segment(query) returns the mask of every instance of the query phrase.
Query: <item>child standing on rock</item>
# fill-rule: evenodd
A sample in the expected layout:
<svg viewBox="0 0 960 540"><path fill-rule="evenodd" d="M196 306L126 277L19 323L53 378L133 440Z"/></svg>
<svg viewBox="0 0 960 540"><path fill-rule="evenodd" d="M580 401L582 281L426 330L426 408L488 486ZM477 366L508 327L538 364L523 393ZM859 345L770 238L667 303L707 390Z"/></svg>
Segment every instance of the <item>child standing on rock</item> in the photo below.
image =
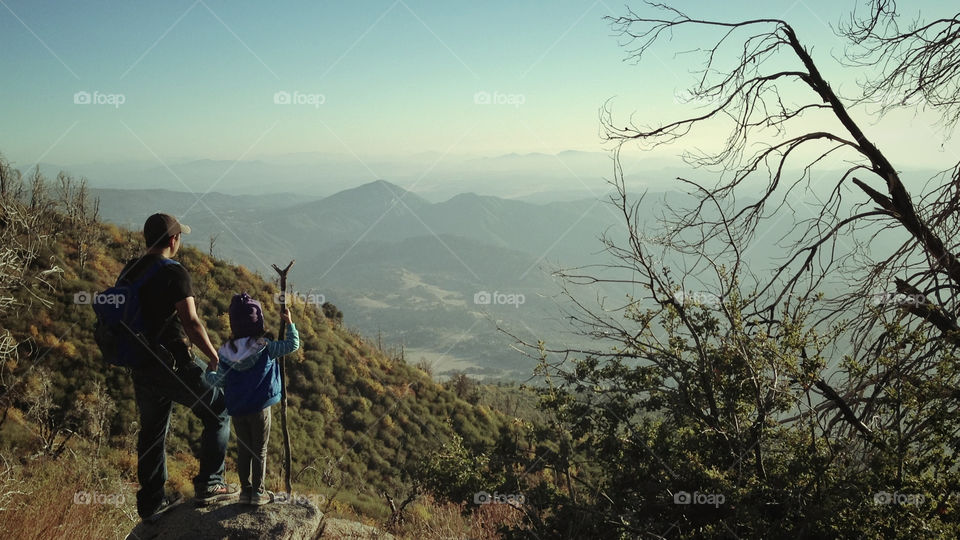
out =
<svg viewBox="0 0 960 540"><path fill-rule="evenodd" d="M266 339L261 304L245 293L233 296L229 309L232 337L219 350L219 371L206 373L210 385L223 387L227 412L231 415L238 442L238 469L241 485L240 502L257 506L276 501L276 494L265 489L264 484L268 442L271 425L270 407L281 400L281 385L277 358L299 349L299 335L287 309L283 310L282 319L287 326L285 341Z"/></svg>

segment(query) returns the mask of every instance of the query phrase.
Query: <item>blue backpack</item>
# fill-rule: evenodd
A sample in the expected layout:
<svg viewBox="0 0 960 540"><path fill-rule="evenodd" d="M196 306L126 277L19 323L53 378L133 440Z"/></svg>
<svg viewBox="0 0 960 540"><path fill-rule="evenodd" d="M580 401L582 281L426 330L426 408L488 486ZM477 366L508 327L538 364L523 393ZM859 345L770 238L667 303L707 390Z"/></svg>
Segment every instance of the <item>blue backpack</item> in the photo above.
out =
<svg viewBox="0 0 960 540"><path fill-rule="evenodd" d="M95 340L106 362L114 366L135 368L140 366L144 357L155 355L153 339L147 336L141 307L140 288L165 266L179 263L170 259L163 259L152 266L138 279L130 284L124 275L119 278L115 286L96 294L91 301L97 320L94 334Z"/></svg>

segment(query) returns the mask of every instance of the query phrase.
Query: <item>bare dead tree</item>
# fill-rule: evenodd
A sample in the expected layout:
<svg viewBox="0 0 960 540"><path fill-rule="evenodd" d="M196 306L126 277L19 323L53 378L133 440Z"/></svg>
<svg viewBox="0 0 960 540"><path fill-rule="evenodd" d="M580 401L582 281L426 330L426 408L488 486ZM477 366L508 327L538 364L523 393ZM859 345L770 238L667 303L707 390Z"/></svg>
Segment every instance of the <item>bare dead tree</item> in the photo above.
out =
<svg viewBox="0 0 960 540"><path fill-rule="evenodd" d="M55 203L49 196L49 192L46 179L40 171L37 164L30 176L30 210L38 214L46 214Z"/></svg>
<svg viewBox="0 0 960 540"><path fill-rule="evenodd" d="M853 13L845 23L840 25L840 34L850 42L844 55L850 66L871 68L862 86L862 100L880 105L880 112L884 113L899 107L921 105L939 111L944 134L949 135L960 119L960 50L957 43L960 38L960 13L931 20L912 19L904 24L895 0L870 0L866 5L865 13Z"/></svg>
<svg viewBox="0 0 960 540"><path fill-rule="evenodd" d="M0 199L5 199L7 195L10 184L12 180L13 170L9 165L9 164L0 154Z"/></svg>
<svg viewBox="0 0 960 540"><path fill-rule="evenodd" d="M390 516L387 520L387 528L395 528L405 522L405 514L406 508L422 494L420 487L416 485L398 507L394 498L384 490L378 490L381 497L383 497L387 502L391 512Z"/></svg>
<svg viewBox="0 0 960 540"><path fill-rule="evenodd" d="M66 445L76 432L71 427L74 422L75 411L71 410L65 414L57 414L58 406L54 403L52 381L49 371L43 368L36 369L27 381L23 397L27 404L26 416L32 420L36 429L34 433L41 444L43 453L57 458L66 449Z"/></svg>
<svg viewBox="0 0 960 540"><path fill-rule="evenodd" d="M17 169L11 166L9 162L0 153L0 200L11 199L16 200L20 200L23 195L23 186L22 173Z"/></svg>
<svg viewBox="0 0 960 540"><path fill-rule="evenodd" d="M697 460L709 463L718 447L737 465L750 462L750 470L735 474L735 482L767 480L769 453L783 450L783 439L771 446L767 442L783 429L810 445L804 451L824 461L811 482L791 487L800 498L828 478L823 469L855 481L874 459L892 459L899 483L912 473L945 475L957 461L942 452L959 435L957 358L960 269L956 231L960 225L960 164L938 175L919 191L910 192L893 164L854 117L872 96L869 84L853 99L838 95L796 29L783 19L761 18L732 22L694 18L669 5L647 2L646 11L608 19L637 63L666 41L685 34L705 45L693 51L703 60L689 98L702 105L689 115L659 123L615 116L611 100L600 111L603 133L614 149L613 204L626 227L602 237L612 262L560 271L567 285L632 285L636 292L621 303L602 297L588 303L568 294L573 306L565 315L582 334L603 344L587 350L517 342L538 360L549 394L554 380L564 388L549 401L575 425L593 421L591 434L624 453L641 449L643 437L634 438L644 414L682 417L679 424L712 439ZM687 206L666 207L657 225L640 216L643 196L629 196L620 155L634 145L643 150L679 145L689 166L716 173L709 182L677 177L677 186L690 194ZM589 487L623 531L645 530L643 512L604 490L618 488L615 483ZM921 34L890 66L908 65L920 48L942 59L960 46L951 34L957 19L940 21L940 46L932 49ZM782 251L767 272L746 256L781 219L794 226L776 242ZM723 126L728 133L712 148L691 151L685 143L695 128ZM950 66L943 65L938 97L958 82ZM857 21L875 35L897 28ZM948 109L954 105L946 98L926 101L928 106ZM816 201L809 216L796 213L797 202L810 203ZM886 16L874 0L872 16ZM574 483L588 481L574 473Z"/></svg>
<svg viewBox="0 0 960 540"><path fill-rule="evenodd" d="M6 410L9 405L22 398L26 379L35 364L23 365L18 359L31 356L29 340L15 335L9 330L13 325L7 324L8 318L22 316L22 311L30 309L32 301L47 307L53 306L53 302L40 292L56 290L49 281L62 272L59 267L40 258L46 244L46 229L45 216L42 211L32 210L30 206L21 200L23 193L23 186L19 172L9 168L9 164L0 157L0 166L8 180L6 196L0 197L0 408ZM26 295L16 294L20 291L26 291ZM5 413L0 424L6 419Z"/></svg>
<svg viewBox="0 0 960 540"><path fill-rule="evenodd" d="M514 335L517 342L540 352L539 374L545 376L548 387L556 375L579 393L589 387L594 393L591 406L605 409L630 431L639 411L658 412L660 408L689 417L703 431L715 435L731 462L752 453L753 474L765 479L763 438L786 412L801 407L807 396L825 381L818 375L832 335L820 335L804 323L812 310L810 301L797 301L778 308L776 320L745 315L758 292L740 281L746 263L738 252L722 261L707 254L699 258L703 270L674 274L666 262L670 253L682 252L687 242L645 235L640 212L644 197L632 200L620 174L613 183L617 193L610 199L625 224L626 237L621 239L604 233L602 240L611 262L559 271L566 284L578 286L629 282L640 286L642 292L617 305L600 298L598 308L566 292L574 307L565 314L582 335L601 341L605 347L588 350L531 345ZM721 222L729 223L728 210L708 192L706 198ZM819 422L809 411L790 421ZM735 246L732 228L727 229L725 242Z"/></svg>
<svg viewBox="0 0 960 540"><path fill-rule="evenodd" d="M90 255L90 249L99 242L102 233L99 223L99 198L90 200L89 191L86 178L82 177L78 182L72 177L61 171L58 175L58 202L66 218L65 225L69 230L73 237L80 269L83 270Z"/></svg>
<svg viewBox="0 0 960 540"><path fill-rule="evenodd" d="M108 436L110 419L116 411L116 404L99 381L94 381L87 392L82 392L77 396L76 407L76 418L79 430L85 435L96 441L96 452L95 457L99 457L103 442Z"/></svg>
<svg viewBox="0 0 960 540"><path fill-rule="evenodd" d="M217 234L211 235L209 237L209 252L208 250L209 255L212 259L216 259L215 250L217 241L220 235L219 231Z"/></svg>
<svg viewBox="0 0 960 540"><path fill-rule="evenodd" d="M906 96L922 95L929 106L943 108L948 128L956 120L957 64L950 61L960 50L956 37L958 17L913 25L902 33L894 22L895 5L890 1L873 1L867 18L853 17L845 27L845 33L862 52L853 58L866 65L882 68L876 81L866 84L859 99L845 100L835 92L793 27L784 20L766 18L734 22L697 19L667 5L648 3L655 15L629 14L609 20L624 39L631 58L640 62L653 46L683 32L698 32L698 39L708 40L697 84L689 91L692 99L709 104L690 116L653 126L619 122L608 103L600 113L606 139L614 143L617 161L626 142L648 149L681 142L693 129L707 122L722 122L730 131L718 150L684 153L685 160L694 167L723 169L715 185L694 184L698 202L690 209L672 214L667 233L676 248L698 264L709 264L709 259L736 258L780 216L789 213L797 191L812 190L814 168L841 162L846 170L816 194L821 202L813 217L793 220L798 234L786 246L784 261L774 267L772 277L761 279L746 312L774 324L780 308L823 291L826 280L840 272L850 276L848 292L823 298L814 311L819 325L850 316L858 323L849 329L853 358L873 360L890 340L884 324L893 321L923 330L928 340L917 348L910 372L919 380L936 367L936 350L960 344L957 322L960 264L954 232L960 224L960 165L935 177L924 193L909 193L894 165L853 118L850 108L890 87ZM880 367L876 373L855 375L839 391L823 380L816 387L821 399L832 404L860 432L865 418L873 414L877 399L895 379L894 372ZM765 185L757 200L736 206L736 196L748 178L765 177ZM877 291L908 298L913 301L874 303ZM705 211L715 201L732 206L728 217ZM850 208L841 203L859 191L861 201ZM897 247L884 246L890 234L899 234ZM887 251L882 258L872 257L870 249ZM704 232L690 241L684 240L690 231ZM809 119L818 119L818 129L809 129Z"/></svg>

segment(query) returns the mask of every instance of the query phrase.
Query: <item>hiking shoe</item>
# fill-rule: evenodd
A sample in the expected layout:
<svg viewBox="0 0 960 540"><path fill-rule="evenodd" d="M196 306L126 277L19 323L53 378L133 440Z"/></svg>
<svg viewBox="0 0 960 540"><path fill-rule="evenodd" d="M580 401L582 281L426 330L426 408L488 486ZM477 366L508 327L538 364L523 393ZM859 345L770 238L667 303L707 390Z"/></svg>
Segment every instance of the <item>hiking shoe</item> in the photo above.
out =
<svg viewBox="0 0 960 540"><path fill-rule="evenodd" d="M251 496L249 504L255 506L265 505L276 501L276 494L273 492L265 489L261 487L258 491Z"/></svg>
<svg viewBox="0 0 960 540"><path fill-rule="evenodd" d="M162 500L158 508L150 515L142 518L142 521L148 523L156 523L162 515L170 510L174 507L183 502L182 494L176 493L172 495L165 495Z"/></svg>
<svg viewBox="0 0 960 540"><path fill-rule="evenodd" d="M238 502L241 504L250 504L251 500L252 488L250 487L241 487L241 489Z"/></svg>
<svg viewBox="0 0 960 540"><path fill-rule="evenodd" d="M202 505L238 498L240 490L235 484L227 484L221 483L209 487L203 490L197 492L195 498L198 504Z"/></svg>

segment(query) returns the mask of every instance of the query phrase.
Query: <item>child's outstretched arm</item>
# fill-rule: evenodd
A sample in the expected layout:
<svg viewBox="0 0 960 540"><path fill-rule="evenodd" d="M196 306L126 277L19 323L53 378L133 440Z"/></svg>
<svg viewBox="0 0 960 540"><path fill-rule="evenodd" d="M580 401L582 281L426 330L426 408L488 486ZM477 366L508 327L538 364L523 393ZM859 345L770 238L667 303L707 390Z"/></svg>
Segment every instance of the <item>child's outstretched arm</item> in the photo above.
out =
<svg viewBox="0 0 960 540"><path fill-rule="evenodd" d="M299 335L290 315L289 309L285 309L282 315L282 320L287 326L286 338L282 341L272 341L268 342L267 349L270 358L277 358L293 352L299 349L300 344Z"/></svg>

